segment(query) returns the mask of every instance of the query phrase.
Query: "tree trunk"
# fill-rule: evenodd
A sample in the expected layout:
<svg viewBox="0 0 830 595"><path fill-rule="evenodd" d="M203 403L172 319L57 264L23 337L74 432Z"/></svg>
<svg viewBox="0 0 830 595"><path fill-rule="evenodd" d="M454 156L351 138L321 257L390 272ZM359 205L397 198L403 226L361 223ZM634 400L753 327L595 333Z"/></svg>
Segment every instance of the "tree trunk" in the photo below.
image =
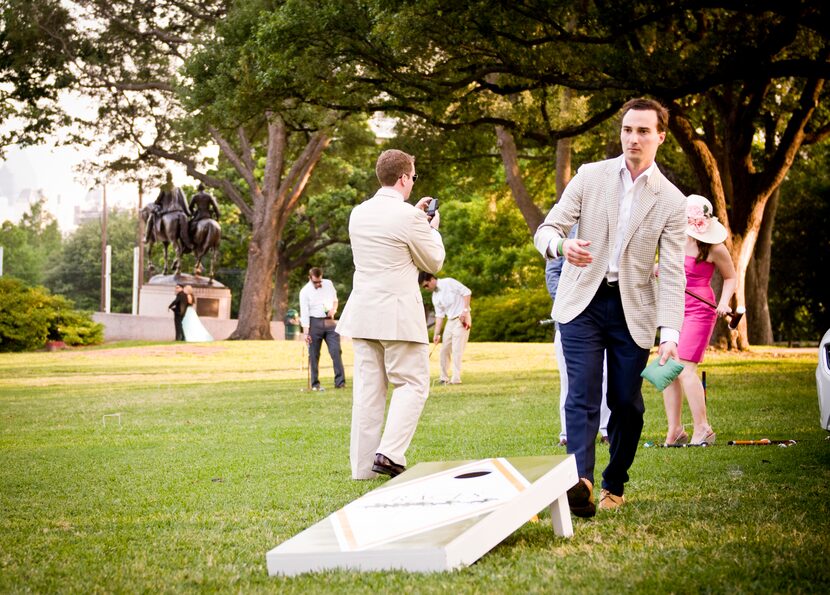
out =
<svg viewBox="0 0 830 595"><path fill-rule="evenodd" d="M278 261L275 274L274 292L273 301L273 316L275 320L283 320L287 313L289 301L288 297L289 291L289 276L293 269L289 268L288 262L284 255L282 250L278 250Z"/></svg>
<svg viewBox="0 0 830 595"><path fill-rule="evenodd" d="M535 234L537 229L544 219L542 211L532 200L523 182L519 165L517 149L512 134L506 129L500 126L495 126L496 135L505 170L507 182L511 190L514 200L526 222L530 231L531 236Z"/></svg>
<svg viewBox="0 0 830 595"><path fill-rule="evenodd" d="M556 151L556 184L557 200L561 198L567 185L570 181L571 177L572 153L571 150L572 142L572 138L565 138L557 140Z"/></svg>
<svg viewBox="0 0 830 595"><path fill-rule="evenodd" d="M780 190L776 189L771 196L766 205L760 231L752 259L747 270L746 286L747 290L746 315L748 319L748 339L751 344L760 345L771 345L774 341L768 303L769 276L770 268L772 235Z"/></svg>
<svg viewBox="0 0 830 595"><path fill-rule="evenodd" d="M327 132L319 131L310 137L302 153L293 163L288 173L282 176L287 142L287 128L279 116L268 114L268 147L262 189L255 182L253 164L248 151L238 156L231 151L227 153L239 172L248 179L255 208L252 224L252 235L248 253L248 266L240 303L238 327L229 338L253 340L271 339L270 326L272 311L273 281L275 277L278 258L277 251L288 218L295 209L312 173L331 141L331 137ZM246 145L244 134L240 131L243 146Z"/></svg>

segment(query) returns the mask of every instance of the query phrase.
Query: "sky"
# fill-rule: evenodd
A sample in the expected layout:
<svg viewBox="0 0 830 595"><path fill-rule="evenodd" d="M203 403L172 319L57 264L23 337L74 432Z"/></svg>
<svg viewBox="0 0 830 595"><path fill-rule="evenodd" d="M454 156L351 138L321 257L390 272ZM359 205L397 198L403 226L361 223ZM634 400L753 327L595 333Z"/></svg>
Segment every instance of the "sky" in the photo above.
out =
<svg viewBox="0 0 830 595"><path fill-rule="evenodd" d="M102 193L100 188L89 188L82 175L75 170L83 161L94 157L92 151L82 146L56 146L50 144L25 148L9 147L4 160L0 160L0 222L7 220L17 223L21 215L28 210L29 201L36 198L39 189L47 199L47 210L55 216L63 232L71 232L76 226L74 220L75 206L90 210L100 210ZM125 208L136 208L138 199L137 185L109 184L107 188L107 202L110 207L116 205ZM178 185L188 184L195 185L196 181L185 174L182 169L171 165L174 176L174 182ZM149 199L145 191L144 202Z"/></svg>
<svg viewBox="0 0 830 595"><path fill-rule="evenodd" d="M58 146L57 139L53 138L42 145L23 148L7 147L5 159L0 160L0 224L7 220L17 223L23 213L29 211L29 202L37 199L40 193L47 198L46 209L55 216L62 231L68 234L76 228L75 213L76 207L86 210L101 210L101 188L91 188L89 184L76 169L85 160L94 159L94 152L91 148L82 146ZM136 184L126 185L112 183L107 186L107 202L110 208L115 205L130 209L137 208L138 192ZM377 114L369 123L376 135L383 138L394 136L395 120ZM176 185L198 185L198 181L188 176L182 167L174 163L167 163ZM64 98L65 105L70 111L80 105L81 99ZM153 191L145 191L144 201L152 200ZM218 146L207 150L209 154L218 153Z"/></svg>
<svg viewBox="0 0 830 595"><path fill-rule="evenodd" d="M47 200L47 210L55 216L62 231L68 233L75 229L75 207L89 210L100 210L102 192L100 188L90 188L90 181L75 169L86 160L94 159L95 153L92 148L80 145L61 146L57 134L41 145L23 148L14 146L6 148L5 158L0 160L0 224L7 219L17 223L24 212L28 211L29 201L36 200L40 190ZM110 208L115 205L125 208L136 208L138 199L137 185L107 184L107 203ZM88 118L93 117L95 104L87 97L65 93L60 98L61 107L71 114ZM169 168L177 185L197 185L198 182L188 176L179 164L169 163ZM149 199L145 190L144 202Z"/></svg>

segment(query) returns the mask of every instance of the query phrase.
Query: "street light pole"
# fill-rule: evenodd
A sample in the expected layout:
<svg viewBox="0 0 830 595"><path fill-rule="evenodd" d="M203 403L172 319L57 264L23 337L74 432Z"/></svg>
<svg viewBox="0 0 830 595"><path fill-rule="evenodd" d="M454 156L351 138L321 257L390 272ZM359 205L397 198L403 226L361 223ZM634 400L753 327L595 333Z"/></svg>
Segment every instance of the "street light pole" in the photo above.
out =
<svg viewBox="0 0 830 595"><path fill-rule="evenodd" d="M106 278L107 272L107 222L108 218L107 211L106 185L104 183L102 195L101 244L101 285L100 308L100 312L106 312L107 294L106 296L107 286Z"/></svg>

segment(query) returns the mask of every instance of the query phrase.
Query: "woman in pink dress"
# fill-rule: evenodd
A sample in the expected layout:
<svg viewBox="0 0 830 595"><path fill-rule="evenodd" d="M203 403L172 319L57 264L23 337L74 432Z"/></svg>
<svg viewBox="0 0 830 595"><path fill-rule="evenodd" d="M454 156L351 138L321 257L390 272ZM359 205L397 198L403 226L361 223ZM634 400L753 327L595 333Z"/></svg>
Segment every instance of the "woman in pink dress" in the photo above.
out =
<svg viewBox="0 0 830 595"><path fill-rule="evenodd" d="M736 273L729 253L723 243L727 236L727 231L714 215L712 205L705 197L691 194L687 199L687 216L688 220L685 254L686 289L715 304L714 293L710 285L712 275L716 267L723 279L722 293L715 309L687 293L685 297L685 313L678 346L678 356L685 369L663 392L664 402L668 423L666 444L683 444L691 441L681 422L682 398L684 392L695 424L691 440L693 444L713 444L717 436L708 422L703 385L697 374L697 366L702 361L705 350L710 341L717 317L725 315L731 311L729 303L736 287Z"/></svg>

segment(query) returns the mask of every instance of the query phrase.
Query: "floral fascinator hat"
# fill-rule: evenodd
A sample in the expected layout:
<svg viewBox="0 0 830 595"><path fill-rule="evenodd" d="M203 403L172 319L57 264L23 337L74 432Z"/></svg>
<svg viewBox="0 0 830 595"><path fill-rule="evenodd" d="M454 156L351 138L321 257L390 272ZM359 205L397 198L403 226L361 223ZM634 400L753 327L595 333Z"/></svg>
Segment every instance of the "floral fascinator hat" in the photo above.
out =
<svg viewBox="0 0 830 595"><path fill-rule="evenodd" d="M715 244L722 243L727 237L727 232L725 228L714 215L714 211L710 201L702 196L693 194L687 197L687 223L686 234L704 243Z"/></svg>

